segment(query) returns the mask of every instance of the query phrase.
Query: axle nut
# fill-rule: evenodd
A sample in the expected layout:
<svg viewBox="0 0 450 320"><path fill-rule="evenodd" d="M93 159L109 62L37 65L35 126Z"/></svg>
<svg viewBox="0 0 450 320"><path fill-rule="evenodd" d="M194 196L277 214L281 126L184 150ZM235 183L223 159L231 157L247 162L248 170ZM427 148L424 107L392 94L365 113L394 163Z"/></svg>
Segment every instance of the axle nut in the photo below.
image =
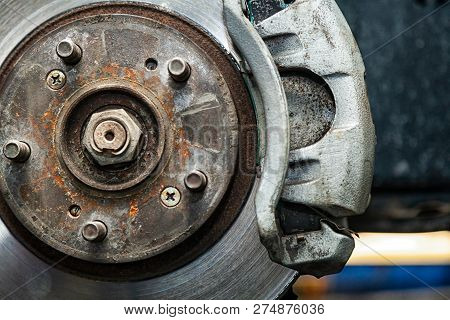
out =
<svg viewBox="0 0 450 320"><path fill-rule="evenodd" d="M60 42L59 42L57 46L56 51L58 55L65 63L70 64L74 64L78 63L81 59L82 55L82 51L81 48L70 39L65 39Z"/></svg>

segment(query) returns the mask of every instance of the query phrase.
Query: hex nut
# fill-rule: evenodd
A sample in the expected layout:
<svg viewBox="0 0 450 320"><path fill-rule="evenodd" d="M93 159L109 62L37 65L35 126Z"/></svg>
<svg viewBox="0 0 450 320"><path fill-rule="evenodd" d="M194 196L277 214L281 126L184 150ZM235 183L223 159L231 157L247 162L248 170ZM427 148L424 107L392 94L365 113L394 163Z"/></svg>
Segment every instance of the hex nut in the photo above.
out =
<svg viewBox="0 0 450 320"><path fill-rule="evenodd" d="M136 159L138 155L140 146L141 138L143 134L136 118L123 109L111 109L109 110L93 113L86 126L82 141L83 146L97 164L101 166L115 165L119 164L128 163Z"/></svg>

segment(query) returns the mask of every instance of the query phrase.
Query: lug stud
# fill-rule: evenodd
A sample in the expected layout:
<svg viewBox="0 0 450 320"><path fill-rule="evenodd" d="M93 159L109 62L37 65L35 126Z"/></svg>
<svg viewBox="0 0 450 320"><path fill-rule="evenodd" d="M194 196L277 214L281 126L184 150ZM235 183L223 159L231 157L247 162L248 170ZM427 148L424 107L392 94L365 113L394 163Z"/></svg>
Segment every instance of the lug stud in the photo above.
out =
<svg viewBox="0 0 450 320"><path fill-rule="evenodd" d="M207 178L205 174L200 171L196 170L194 170L188 174L184 179L185 185L189 190L196 192L204 190L207 184Z"/></svg>
<svg viewBox="0 0 450 320"><path fill-rule="evenodd" d="M11 140L6 143L3 148L3 152L6 158L13 161L18 162L25 162L30 157L31 151L31 150L28 144L24 142L16 140Z"/></svg>
<svg viewBox="0 0 450 320"><path fill-rule="evenodd" d="M188 63L184 60L180 58L175 58L170 61L169 60L168 69L169 73L173 79L174 80L178 82L184 82L188 80L191 74L191 69Z"/></svg>
<svg viewBox="0 0 450 320"><path fill-rule="evenodd" d="M104 240L107 234L107 228L105 224L103 222L96 220L97 221L90 222L86 224L83 228L82 233L83 238L88 241L93 242L100 242Z"/></svg>
<svg viewBox="0 0 450 320"><path fill-rule="evenodd" d="M57 55L67 64L75 64L79 62L81 60L82 56L82 52L81 48L70 39L65 39L58 43L58 44L56 48Z"/></svg>

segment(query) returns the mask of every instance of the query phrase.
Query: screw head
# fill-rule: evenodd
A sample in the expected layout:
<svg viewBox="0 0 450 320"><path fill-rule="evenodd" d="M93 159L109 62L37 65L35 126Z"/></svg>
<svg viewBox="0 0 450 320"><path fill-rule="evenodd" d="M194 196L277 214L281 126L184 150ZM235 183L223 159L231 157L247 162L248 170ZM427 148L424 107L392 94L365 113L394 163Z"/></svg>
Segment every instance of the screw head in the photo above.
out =
<svg viewBox="0 0 450 320"><path fill-rule="evenodd" d="M54 90L58 90L65 86L66 80L66 75L60 70L51 70L47 76L46 82L50 89Z"/></svg>
<svg viewBox="0 0 450 320"><path fill-rule="evenodd" d="M161 193L160 197L163 204L167 207L174 207L178 205L181 199L181 194L179 190L177 188L173 187L166 187Z"/></svg>
<svg viewBox="0 0 450 320"><path fill-rule="evenodd" d="M105 224L101 221L96 220L88 223L83 227L82 231L82 235L85 240L92 242L100 242L104 240L107 234L107 228Z"/></svg>
<svg viewBox="0 0 450 320"><path fill-rule="evenodd" d="M58 43L56 50L57 54L65 63L70 64L74 64L78 63L81 59L82 55L82 51L81 48L70 39L65 39Z"/></svg>
<svg viewBox="0 0 450 320"><path fill-rule="evenodd" d="M200 191L204 190L207 184L207 179L206 175L202 172L197 170L194 170L188 174L184 179L185 185L189 190L197 192Z"/></svg>
<svg viewBox="0 0 450 320"><path fill-rule="evenodd" d="M173 79L174 80L178 82L183 82L188 80L191 74L191 69L188 63L184 60L180 58L175 58L170 61L169 60L168 69L169 73Z"/></svg>
<svg viewBox="0 0 450 320"><path fill-rule="evenodd" d="M24 142L16 140L9 140L3 147L3 155L10 160L17 162L25 162L29 157L31 153L31 150L28 144Z"/></svg>

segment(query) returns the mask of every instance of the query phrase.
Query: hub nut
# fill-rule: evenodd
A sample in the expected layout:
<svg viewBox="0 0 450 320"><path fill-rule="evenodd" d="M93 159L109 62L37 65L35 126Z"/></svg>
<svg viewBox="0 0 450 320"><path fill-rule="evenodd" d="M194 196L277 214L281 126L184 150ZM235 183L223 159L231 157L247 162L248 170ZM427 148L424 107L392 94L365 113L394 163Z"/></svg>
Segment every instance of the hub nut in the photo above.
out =
<svg viewBox="0 0 450 320"><path fill-rule="evenodd" d="M139 152L141 138L143 134L136 118L123 109L113 109L94 113L88 121L83 138L83 146L93 159L97 163L101 166L114 165L126 163L136 160Z"/></svg>
<svg viewBox="0 0 450 320"><path fill-rule="evenodd" d="M196 192L204 190L207 184L207 179L206 175L202 172L197 170L194 170L188 174L184 179L185 185L189 190Z"/></svg>

